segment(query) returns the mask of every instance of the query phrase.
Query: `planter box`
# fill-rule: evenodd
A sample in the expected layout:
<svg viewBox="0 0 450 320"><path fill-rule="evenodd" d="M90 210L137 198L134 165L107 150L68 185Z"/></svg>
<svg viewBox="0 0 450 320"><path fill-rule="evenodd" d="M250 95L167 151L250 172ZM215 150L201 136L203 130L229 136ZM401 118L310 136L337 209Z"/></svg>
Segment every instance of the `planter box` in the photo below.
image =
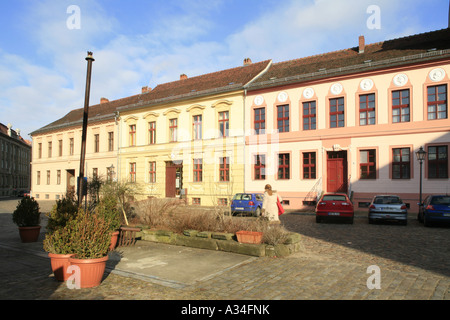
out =
<svg viewBox="0 0 450 320"><path fill-rule="evenodd" d="M243 231L237 231L236 234L238 241L238 242L243 243L256 244L260 244L262 241L263 232Z"/></svg>

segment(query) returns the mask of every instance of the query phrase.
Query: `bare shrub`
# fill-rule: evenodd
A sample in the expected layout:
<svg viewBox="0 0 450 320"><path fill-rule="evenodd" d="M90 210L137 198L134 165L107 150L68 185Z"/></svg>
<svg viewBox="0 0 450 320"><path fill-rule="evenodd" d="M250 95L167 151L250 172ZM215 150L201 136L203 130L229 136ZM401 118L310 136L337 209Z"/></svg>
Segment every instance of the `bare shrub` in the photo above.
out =
<svg viewBox="0 0 450 320"><path fill-rule="evenodd" d="M263 237L263 242L270 245L274 245L283 244L287 241L289 233L283 226L279 225L269 225L264 232Z"/></svg>
<svg viewBox="0 0 450 320"><path fill-rule="evenodd" d="M135 213L139 218L141 222L152 227L163 227L169 225L170 223L172 213L180 206L180 202L175 199L166 199L150 198L145 200L139 201L134 203Z"/></svg>

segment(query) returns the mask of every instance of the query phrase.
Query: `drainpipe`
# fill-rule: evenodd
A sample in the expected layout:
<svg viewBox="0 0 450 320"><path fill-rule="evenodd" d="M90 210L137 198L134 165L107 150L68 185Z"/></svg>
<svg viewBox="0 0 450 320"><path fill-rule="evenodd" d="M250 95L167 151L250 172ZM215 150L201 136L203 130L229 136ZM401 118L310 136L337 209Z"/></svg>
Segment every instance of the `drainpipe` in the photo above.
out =
<svg viewBox="0 0 450 320"><path fill-rule="evenodd" d="M120 113L121 112L117 111L115 113L115 123L117 127L118 142L117 143L118 147L116 161L116 169L117 167L116 177L115 177L117 182L118 182L120 174L120 160L121 140L120 130L121 126L120 117Z"/></svg>

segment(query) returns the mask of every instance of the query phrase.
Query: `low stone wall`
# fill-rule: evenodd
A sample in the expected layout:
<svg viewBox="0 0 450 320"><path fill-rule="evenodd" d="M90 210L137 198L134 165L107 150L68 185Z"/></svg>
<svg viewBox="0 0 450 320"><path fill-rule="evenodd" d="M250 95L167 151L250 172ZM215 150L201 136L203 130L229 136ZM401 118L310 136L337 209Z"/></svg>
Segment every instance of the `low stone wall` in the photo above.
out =
<svg viewBox="0 0 450 320"><path fill-rule="evenodd" d="M139 233L142 240L162 243L174 245L192 247L211 250L217 250L259 257L285 257L300 250L301 246L300 242L301 238L300 234L296 233L290 233L285 244L272 245L264 244L253 244L239 243L236 239L236 235L231 233L209 232L199 232L195 230L185 230L183 235L169 231L159 230L148 230L144 229Z"/></svg>

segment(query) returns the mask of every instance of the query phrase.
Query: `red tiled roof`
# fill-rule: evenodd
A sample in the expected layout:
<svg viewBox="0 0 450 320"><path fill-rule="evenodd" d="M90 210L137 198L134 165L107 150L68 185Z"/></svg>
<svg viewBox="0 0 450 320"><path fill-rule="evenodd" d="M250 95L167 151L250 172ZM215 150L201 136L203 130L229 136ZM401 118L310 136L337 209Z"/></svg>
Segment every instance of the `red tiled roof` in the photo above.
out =
<svg viewBox="0 0 450 320"><path fill-rule="evenodd" d="M149 92L144 93L113 101L95 105L89 107L89 117L90 121L99 120L106 118L110 119L114 118L115 111L119 110L126 110L130 108L156 104L185 98L230 91L239 90L265 70L270 64L272 60L266 60L248 65L225 70L167 83L159 85ZM72 125L77 126L81 123L83 118L84 108L80 108L69 112L66 116L35 131L31 135L45 132Z"/></svg>
<svg viewBox="0 0 450 320"><path fill-rule="evenodd" d="M8 127L1 123L0 124L0 134L9 137L7 138L13 138L20 142L30 147L31 146L31 142L28 140L26 140L20 136L18 136L17 131L16 131L13 129L11 129L13 137L10 137L8 133Z"/></svg>
<svg viewBox="0 0 450 320"><path fill-rule="evenodd" d="M404 63L410 63L413 59L402 62L400 58L407 56L412 58L415 55L426 54L431 49L436 49L436 51L450 49L450 28L440 30L366 45L363 53L359 53L359 47L355 47L343 50L307 57L273 64L268 72L251 84L249 90L257 88L262 88L289 83L305 81L314 78L324 78L340 74L345 74L364 71L372 69L383 68ZM432 51L429 57L436 57ZM422 60L427 58L418 56L417 58ZM446 57L450 56L448 52Z"/></svg>

